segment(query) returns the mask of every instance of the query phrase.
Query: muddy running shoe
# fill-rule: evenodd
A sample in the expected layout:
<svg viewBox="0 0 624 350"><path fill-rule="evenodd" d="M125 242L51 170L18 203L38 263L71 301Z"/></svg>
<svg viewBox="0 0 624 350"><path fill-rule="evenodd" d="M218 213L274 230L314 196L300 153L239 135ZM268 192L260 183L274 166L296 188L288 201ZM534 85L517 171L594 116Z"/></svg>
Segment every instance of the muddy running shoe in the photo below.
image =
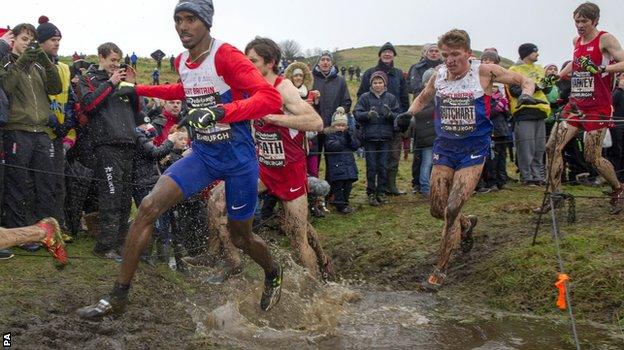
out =
<svg viewBox="0 0 624 350"><path fill-rule="evenodd" d="M0 260L6 260L10 259L14 257L14 255L11 250L7 249L0 249Z"/></svg>
<svg viewBox="0 0 624 350"><path fill-rule="evenodd" d="M441 272L438 268L435 268L425 281L421 282L421 289L426 292L434 293L439 291L446 278L446 274Z"/></svg>
<svg viewBox="0 0 624 350"><path fill-rule="evenodd" d="M615 190L611 193L611 199L610 203L612 206L610 213L613 215L619 214L624 208L624 186L620 186L620 188Z"/></svg>
<svg viewBox="0 0 624 350"><path fill-rule="evenodd" d="M45 218L37 223L36 225L45 231L46 235L41 242L46 249L58 264L62 266L66 265L68 261L63 238L58 222L53 218Z"/></svg>
<svg viewBox="0 0 624 350"><path fill-rule="evenodd" d="M469 222L469 226L464 229L461 234L460 248L463 253L468 253L473 247L474 243L473 232L478 222L478 218L473 215L469 215L467 218Z"/></svg>
<svg viewBox="0 0 624 350"><path fill-rule="evenodd" d="M64 243L72 243L73 241L73 237L70 235L63 232L62 231L61 235L63 239Z"/></svg>
<svg viewBox="0 0 624 350"><path fill-rule="evenodd" d="M84 319L95 320L99 320L108 315L118 315L124 312L128 302L128 296L130 285L126 285L115 283L111 295L102 297L99 301L94 304L80 308L76 312L78 316Z"/></svg>
<svg viewBox="0 0 624 350"><path fill-rule="evenodd" d="M331 258L328 257L326 262L325 262L321 268L321 272L323 280L326 281L334 281L335 279L335 275Z"/></svg>
<svg viewBox="0 0 624 350"><path fill-rule="evenodd" d="M265 311L269 310L279 302L281 296L281 292L283 277L283 272L282 268L279 264L276 269L278 269L277 276L271 279L265 278L265 288L262 295L260 305L261 309Z"/></svg>

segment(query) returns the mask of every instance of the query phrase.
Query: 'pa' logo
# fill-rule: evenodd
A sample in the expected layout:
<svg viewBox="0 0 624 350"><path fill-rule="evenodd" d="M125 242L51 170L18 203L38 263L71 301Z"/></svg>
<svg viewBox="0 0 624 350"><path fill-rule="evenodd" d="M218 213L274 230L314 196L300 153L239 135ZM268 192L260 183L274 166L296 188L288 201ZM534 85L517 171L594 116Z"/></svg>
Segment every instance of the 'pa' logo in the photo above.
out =
<svg viewBox="0 0 624 350"><path fill-rule="evenodd" d="M3 334L3 347L7 348L11 347L11 333L7 333Z"/></svg>

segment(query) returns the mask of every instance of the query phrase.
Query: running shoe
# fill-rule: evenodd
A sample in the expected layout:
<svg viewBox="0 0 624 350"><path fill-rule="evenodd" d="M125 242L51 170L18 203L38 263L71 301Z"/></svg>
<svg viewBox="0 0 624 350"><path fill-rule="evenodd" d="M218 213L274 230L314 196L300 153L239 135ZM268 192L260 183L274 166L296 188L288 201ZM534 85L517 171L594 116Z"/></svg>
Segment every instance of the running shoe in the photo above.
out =
<svg viewBox="0 0 624 350"><path fill-rule="evenodd" d="M620 188L615 190L611 193L611 200L610 202L612 206L610 213L613 215L619 214L624 208L624 186L620 186Z"/></svg>
<svg viewBox="0 0 624 350"><path fill-rule="evenodd" d="M261 299L260 306L262 310L267 311L273 307L279 302L281 295L281 291L283 279L283 271L281 266L277 265L278 271L276 277L271 279L265 278L265 288L262 295Z"/></svg>
<svg viewBox="0 0 624 350"><path fill-rule="evenodd" d="M461 234L460 248L463 253L468 253L473 247L474 243L473 232L478 222L478 218L473 215L469 215L467 218L469 222L469 226L464 229Z"/></svg>
<svg viewBox="0 0 624 350"><path fill-rule="evenodd" d="M91 320L101 320L103 317L115 314L119 314L123 313L127 304L127 298L116 298L109 296L105 296L94 304L87 306L81 308L76 311L77 315L81 318Z"/></svg>
<svg viewBox="0 0 624 350"><path fill-rule="evenodd" d="M52 256L56 262L62 266L66 265L68 261L67 254L61 230L57 221L53 218L44 218L35 225L46 231L46 235L41 242L46 249Z"/></svg>
<svg viewBox="0 0 624 350"><path fill-rule="evenodd" d="M434 269L427 279L421 283L421 289L426 292L438 292L442 286L446 278L446 274L441 272L438 268L434 268Z"/></svg>
<svg viewBox="0 0 624 350"><path fill-rule="evenodd" d="M208 277L205 281L210 284L214 284L216 285L224 283L230 277L242 273L242 267L240 264L236 266L232 266L226 263L227 264L213 275Z"/></svg>
<svg viewBox="0 0 624 350"><path fill-rule="evenodd" d="M11 250L7 249L0 249L0 260L6 260L10 259L14 257L14 255Z"/></svg>

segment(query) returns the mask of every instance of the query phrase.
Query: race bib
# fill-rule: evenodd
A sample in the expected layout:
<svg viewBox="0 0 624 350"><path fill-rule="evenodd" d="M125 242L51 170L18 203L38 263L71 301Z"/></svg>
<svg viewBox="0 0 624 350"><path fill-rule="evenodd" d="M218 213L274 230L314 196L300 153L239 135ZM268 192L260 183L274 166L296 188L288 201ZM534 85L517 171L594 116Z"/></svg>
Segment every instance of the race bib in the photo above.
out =
<svg viewBox="0 0 624 350"><path fill-rule="evenodd" d="M594 76L589 72L573 72L571 79L571 92L570 97L580 99L593 97L594 93Z"/></svg>
<svg viewBox="0 0 624 350"><path fill-rule="evenodd" d="M213 127L202 129L195 129L195 133L194 138L205 143L218 143L230 141L233 135L230 125L226 123L218 123ZM191 108L208 108L213 107L221 103L221 95L213 89L205 88L198 88L201 89L193 92L206 93L206 94L192 96L188 96L186 100L187 105Z"/></svg>
<svg viewBox="0 0 624 350"><path fill-rule="evenodd" d="M476 129L476 114L474 97L466 94L460 94L456 95L452 95L441 97L440 109L441 129L446 132L453 133L457 135L463 135L473 133Z"/></svg>
<svg viewBox="0 0 624 350"><path fill-rule="evenodd" d="M283 167L285 164L285 152L283 143L281 137L278 133L265 133L257 131L256 130L255 135L258 148L258 161L262 164L268 167Z"/></svg>

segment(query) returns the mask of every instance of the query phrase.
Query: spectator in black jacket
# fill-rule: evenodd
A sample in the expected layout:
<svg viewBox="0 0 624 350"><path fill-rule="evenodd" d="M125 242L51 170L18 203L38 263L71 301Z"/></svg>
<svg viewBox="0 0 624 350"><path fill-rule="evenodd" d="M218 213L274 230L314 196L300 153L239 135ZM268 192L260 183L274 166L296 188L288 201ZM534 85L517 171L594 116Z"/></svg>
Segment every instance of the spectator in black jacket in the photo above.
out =
<svg viewBox="0 0 624 350"><path fill-rule="evenodd" d="M413 178L412 182L414 189L417 189L419 193L428 198L430 187L429 181L433 163L433 143L436 137L434 125L434 111L435 105L433 100L426 107L412 118L412 125L410 125L413 131L414 159L412 166L412 174ZM421 78L423 87L427 83L436 70L432 68L424 72Z"/></svg>
<svg viewBox="0 0 624 350"><path fill-rule="evenodd" d="M350 112L352 101L345 80L339 76L337 68L333 64L333 57L329 51L323 51L316 66L313 70L314 81L312 90L318 91L315 97L315 108L323 120L324 128L330 127L332 120L332 116L338 107L343 107L346 113ZM310 149L310 153L316 153L321 154L323 150L325 139L325 135L319 133L317 137L317 149Z"/></svg>
<svg viewBox="0 0 624 350"><path fill-rule="evenodd" d="M434 68L443 63L437 44L425 44L422 49L422 57L420 61L410 67L408 71L408 91L412 94L414 98L421 92L425 85L422 78L425 72L429 69Z"/></svg>
<svg viewBox="0 0 624 350"><path fill-rule="evenodd" d="M388 78L384 72L380 71L372 73L370 80L370 91L361 95L354 111L355 118L362 130L362 137L365 150L367 181L367 193L370 205L377 206L387 202L385 195L388 178L387 169L388 157L390 152L391 142L395 133L394 128L396 117L401 111L397 98L386 90Z"/></svg>
<svg viewBox="0 0 624 350"><path fill-rule="evenodd" d="M378 54L379 60L377 66L370 68L364 73L361 84L357 93L358 98L369 91L371 87L371 77L374 72L381 71L385 73L387 77L387 91L396 97L399 103L400 113L405 112L409 107L409 99L407 85L403 73L400 69L394 67L394 59L397 54L396 50L390 42L386 42L380 49ZM396 179L398 172L398 167L401 155L402 147L402 137L399 132L395 132L392 138L392 142L390 146L391 151L388 158L388 172L386 194L393 195L406 194L397 188Z"/></svg>
<svg viewBox="0 0 624 350"><path fill-rule="evenodd" d="M624 183L624 124L622 124L624 121L624 75L620 75L617 81L617 86L613 93L613 104L614 108L613 119L619 121L614 128L610 129L612 140L612 145L607 152L608 158L612 163L620 181Z"/></svg>
<svg viewBox="0 0 624 350"><path fill-rule="evenodd" d="M349 214L354 211L349 205L349 199L352 188L352 183L358 180L358 171L353 152L360 147L360 143L354 135L354 130L348 127L348 117L340 106L332 119L331 131L327 136L325 144L327 153L328 167L327 171L333 197L334 204L338 212L344 214Z"/></svg>
<svg viewBox="0 0 624 350"><path fill-rule="evenodd" d="M96 178L103 180L98 183L99 214L101 231L93 253L100 257L112 259L120 262L121 258L115 249L120 247L128 230L128 220L131 206L133 157L135 150L135 140L134 129L141 119L141 104L136 95L118 96L114 92L126 77L125 69L119 68L123 53L115 43L106 43L98 46L99 67L92 66L81 79L80 84L81 107L89 117L87 127L94 147L95 163L94 171Z"/></svg>
<svg viewBox="0 0 624 350"><path fill-rule="evenodd" d="M136 206L138 207L143 199L151 190L156 183L160 175L160 171L158 165L159 161L163 159L173 150L174 144L174 134L170 134L167 140L161 146L155 146L152 140L157 134L156 128L150 124L142 124L135 128L136 144L137 148L133 160L134 161L132 181L133 187L132 195Z"/></svg>

